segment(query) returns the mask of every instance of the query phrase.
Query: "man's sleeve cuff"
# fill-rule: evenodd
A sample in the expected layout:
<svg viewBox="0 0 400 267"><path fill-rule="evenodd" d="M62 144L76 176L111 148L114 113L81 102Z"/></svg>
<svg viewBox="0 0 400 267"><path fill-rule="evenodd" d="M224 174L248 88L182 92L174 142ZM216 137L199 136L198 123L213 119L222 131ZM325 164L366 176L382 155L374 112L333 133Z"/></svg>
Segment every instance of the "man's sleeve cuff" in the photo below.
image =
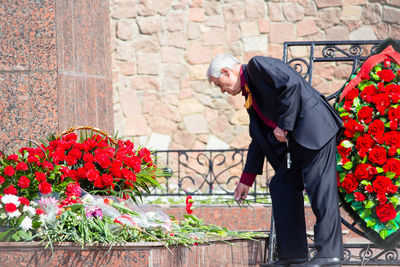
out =
<svg viewBox="0 0 400 267"><path fill-rule="evenodd" d="M242 174L239 182L246 185L251 187L254 182L257 175L257 174L243 172Z"/></svg>

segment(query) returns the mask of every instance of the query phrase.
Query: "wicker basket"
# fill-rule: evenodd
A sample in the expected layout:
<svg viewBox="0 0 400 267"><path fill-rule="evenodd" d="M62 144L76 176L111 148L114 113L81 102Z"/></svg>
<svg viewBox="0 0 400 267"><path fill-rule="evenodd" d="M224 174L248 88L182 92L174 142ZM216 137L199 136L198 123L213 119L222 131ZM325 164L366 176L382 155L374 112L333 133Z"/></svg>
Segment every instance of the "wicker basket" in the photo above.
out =
<svg viewBox="0 0 400 267"><path fill-rule="evenodd" d="M90 126L73 126L62 132L60 135L56 136L56 138L57 140L61 138L61 140L63 136L69 133L80 130L83 131L90 131L98 133L106 137L109 141L115 145L117 144L117 141L106 132L98 128Z"/></svg>

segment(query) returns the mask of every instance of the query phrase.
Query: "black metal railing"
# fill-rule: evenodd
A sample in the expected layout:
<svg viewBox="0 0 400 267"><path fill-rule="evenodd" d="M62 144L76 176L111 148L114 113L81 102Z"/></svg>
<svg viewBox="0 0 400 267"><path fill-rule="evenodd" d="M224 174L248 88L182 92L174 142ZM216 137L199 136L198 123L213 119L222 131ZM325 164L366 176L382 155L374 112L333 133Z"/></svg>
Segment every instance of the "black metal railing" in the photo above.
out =
<svg viewBox="0 0 400 267"><path fill-rule="evenodd" d="M158 181L163 187L152 191L151 196L183 196L187 195L198 196L231 196L243 170L247 153L247 149L229 149L225 150L174 150L154 151L155 162L159 167L163 168L166 175ZM268 171L266 170L263 175L259 176L255 184L249 194L250 199L255 202L261 198L266 198L268 194Z"/></svg>

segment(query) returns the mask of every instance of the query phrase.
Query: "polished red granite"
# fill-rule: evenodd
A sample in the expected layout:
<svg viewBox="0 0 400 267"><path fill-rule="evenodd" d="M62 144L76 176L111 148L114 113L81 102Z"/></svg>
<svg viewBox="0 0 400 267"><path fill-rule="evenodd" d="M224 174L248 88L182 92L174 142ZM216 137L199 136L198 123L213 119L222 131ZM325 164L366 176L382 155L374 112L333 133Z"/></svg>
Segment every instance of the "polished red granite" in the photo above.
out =
<svg viewBox="0 0 400 267"><path fill-rule="evenodd" d="M109 26L109 8L108 1L85 0L44 0L40 1L18 0L0 1L0 113L1 117L0 128L0 151L6 143L15 138L25 138L39 140L51 133L58 133L65 129L75 125L87 125L101 128L112 134L113 128L110 35Z"/></svg>

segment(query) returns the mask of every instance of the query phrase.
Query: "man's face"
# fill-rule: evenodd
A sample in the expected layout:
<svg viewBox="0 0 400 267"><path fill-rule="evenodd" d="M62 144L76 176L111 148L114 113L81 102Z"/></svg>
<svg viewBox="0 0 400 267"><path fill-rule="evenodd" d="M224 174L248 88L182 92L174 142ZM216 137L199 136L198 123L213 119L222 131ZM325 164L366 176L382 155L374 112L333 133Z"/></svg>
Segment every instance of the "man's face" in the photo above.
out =
<svg viewBox="0 0 400 267"><path fill-rule="evenodd" d="M233 96L238 94L241 91L240 82L237 75L231 70L226 68L222 68L220 77L217 78L212 76L210 78L212 82L215 86L219 87L222 93L227 93Z"/></svg>

